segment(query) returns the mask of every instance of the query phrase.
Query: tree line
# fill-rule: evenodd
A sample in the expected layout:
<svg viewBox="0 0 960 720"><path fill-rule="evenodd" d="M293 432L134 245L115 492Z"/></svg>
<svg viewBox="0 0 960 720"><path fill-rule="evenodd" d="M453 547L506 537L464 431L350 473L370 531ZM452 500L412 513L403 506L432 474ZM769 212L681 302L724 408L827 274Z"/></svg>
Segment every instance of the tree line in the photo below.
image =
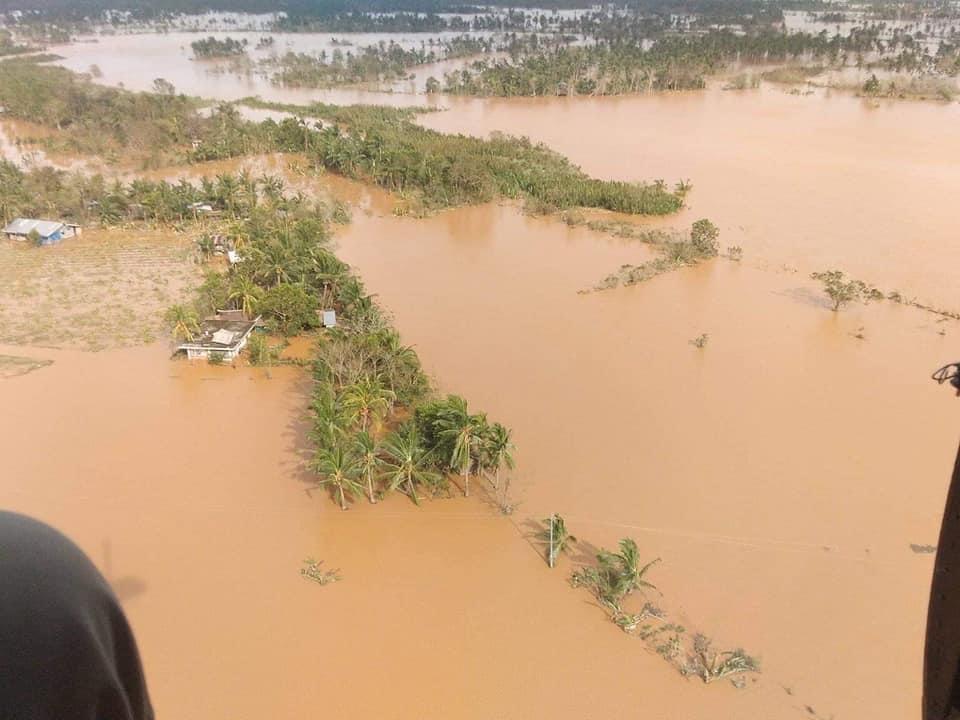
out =
<svg viewBox="0 0 960 720"><path fill-rule="evenodd" d="M336 47L330 54L325 49L317 54L287 52L277 57L264 59L263 63L272 73L272 81L277 84L293 87L322 87L343 84L398 80L407 77L411 68L443 60L482 54L492 51L497 47L491 39L462 35L446 40L432 40L423 43L417 48L408 49L393 41L380 43L348 52Z"/></svg>
<svg viewBox="0 0 960 720"><path fill-rule="evenodd" d="M100 156L136 158L143 166L156 166L165 162L217 160L265 152L303 153L318 167L404 194L413 212L426 212L456 205L482 203L498 198L529 198L548 208L594 207L634 214L669 214L681 208L683 196L663 185L600 180L589 176L562 155L526 139L497 134L487 139L440 133L415 124L410 111L368 106L342 107L318 104L306 108L261 102L260 106L296 112L300 117L256 123L243 119L235 105L218 105L207 117L198 113L198 101L173 93L166 83L161 93L136 93L98 85L64 69L18 59L0 63L0 101L7 115L60 130L44 143L51 147ZM309 117L323 119L322 126Z"/></svg>
<svg viewBox="0 0 960 720"><path fill-rule="evenodd" d="M767 63L787 62L803 58L833 63L844 62L849 54L861 54L877 50L879 41L878 32L854 31L848 36L785 32L766 30L749 36L726 30L712 30L702 35L663 35L648 47L634 40L601 40L589 45L558 45L535 48L509 59L482 59L461 70L449 73L444 78L443 91L451 94L491 96L608 95L664 90L691 90L705 87L707 77L734 62Z"/></svg>

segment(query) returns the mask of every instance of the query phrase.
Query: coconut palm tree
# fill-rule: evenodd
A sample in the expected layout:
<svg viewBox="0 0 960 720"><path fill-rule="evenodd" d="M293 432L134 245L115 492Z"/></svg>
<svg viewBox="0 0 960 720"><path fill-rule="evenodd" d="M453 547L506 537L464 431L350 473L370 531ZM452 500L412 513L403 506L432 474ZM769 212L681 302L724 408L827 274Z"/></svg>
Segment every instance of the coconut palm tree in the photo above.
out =
<svg viewBox="0 0 960 720"><path fill-rule="evenodd" d="M314 424L310 434L313 441L320 447L331 447L340 442L345 436L344 422L341 409L338 403L336 395L328 385L318 384L310 406L314 416Z"/></svg>
<svg viewBox="0 0 960 720"><path fill-rule="evenodd" d="M484 434L481 440L481 448L485 466L494 470L494 488L499 488L500 469L504 466L512 470L515 464L512 452L514 448L512 441L512 432L500 423L493 423Z"/></svg>
<svg viewBox="0 0 960 720"><path fill-rule="evenodd" d="M169 308L165 314L165 318L172 327L173 334L177 339L185 341L192 341L200 331L199 319L195 310L191 307L184 305L177 304Z"/></svg>
<svg viewBox="0 0 960 720"><path fill-rule="evenodd" d="M449 461L450 467L462 473L464 481L464 495L469 497L469 477L475 459L479 458L479 444L486 425L485 415L470 415L467 409L466 401L457 396L449 396L448 401L448 409L442 418L442 428L439 436L453 445Z"/></svg>
<svg viewBox="0 0 960 720"><path fill-rule="evenodd" d="M341 445L338 444L331 448L322 448L318 450L314 459L314 470L321 476L317 485L332 485L338 497L341 510L347 510L346 497L347 493L354 494L362 494L363 489L358 480L358 463L356 458Z"/></svg>
<svg viewBox="0 0 960 720"><path fill-rule="evenodd" d="M408 424L389 436L383 444L383 448L387 456L388 476L390 480L389 489L391 491L403 488L415 503L420 504L416 491L416 485L438 485L441 481L441 477L429 468L429 454L421 445L419 436L414 425Z"/></svg>
<svg viewBox="0 0 960 720"><path fill-rule="evenodd" d="M242 188L240 183L236 176L226 173L216 175L216 194L217 198L227 209L233 217L237 217L237 212L238 202L242 193Z"/></svg>
<svg viewBox="0 0 960 720"><path fill-rule="evenodd" d="M381 374L389 388L395 393L401 401L409 401L414 399L424 391L424 379L417 354L412 347L402 343L399 335L395 330L389 329L378 334L378 352L375 360L377 372Z"/></svg>
<svg viewBox="0 0 960 720"><path fill-rule="evenodd" d="M355 435L354 446L354 451L358 459L358 468L366 482L368 498L371 503L377 502L374 496L374 477L383 468L383 462L379 456L380 448L379 444L370 433L363 431Z"/></svg>
<svg viewBox="0 0 960 720"><path fill-rule="evenodd" d="M278 285L283 282L291 282L289 249L280 240L275 239L255 245L252 259L257 269L256 276L271 286Z"/></svg>
<svg viewBox="0 0 960 720"><path fill-rule="evenodd" d="M368 377L364 377L345 389L342 395L342 405L350 421L354 423L359 422L362 431L366 431L369 426L376 424L391 410L396 396L392 391L384 387L378 380Z"/></svg>
<svg viewBox="0 0 960 720"><path fill-rule="evenodd" d="M284 182L281 177L273 175L264 174L259 178L259 182L264 194L271 202L276 203L282 198L284 187Z"/></svg>
<svg viewBox="0 0 960 720"><path fill-rule="evenodd" d="M597 567L584 569L575 577L591 586L598 598L616 613L620 612L621 601L636 590L656 589L654 585L645 580L645 576L651 567L660 561L659 557L641 567L639 553L635 540L624 538L619 542L620 552L616 553L603 549L597 555Z"/></svg>
<svg viewBox="0 0 960 720"><path fill-rule="evenodd" d="M247 317L253 317L256 305L263 295L263 291L251 278L244 274L236 274L231 281L230 288L229 300L239 307Z"/></svg>

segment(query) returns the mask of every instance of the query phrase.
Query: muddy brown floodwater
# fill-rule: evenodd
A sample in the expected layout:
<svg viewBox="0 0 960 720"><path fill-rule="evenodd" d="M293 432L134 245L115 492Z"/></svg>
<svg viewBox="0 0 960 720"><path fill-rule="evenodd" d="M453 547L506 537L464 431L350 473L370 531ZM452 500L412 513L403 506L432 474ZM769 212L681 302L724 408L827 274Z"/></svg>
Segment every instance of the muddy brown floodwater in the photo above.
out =
<svg viewBox="0 0 960 720"><path fill-rule="evenodd" d="M330 53L337 49L356 53L359 49L380 43L394 42L408 49L431 48L430 41L449 39L459 34L454 32L389 34L373 33L298 33L218 32L208 33L218 38L246 39L249 43L248 54L252 64L238 66L227 60L195 60L189 44L207 35L187 32L164 34L152 33L88 37L82 42L51 46L50 51L62 56L58 63L77 72L86 73L95 65L99 70L99 81L107 84L122 85L133 90L150 90L155 78L163 78L173 83L179 92L217 100L234 100L247 96L257 95L269 100L303 105L318 100L339 104L370 103L403 106L433 102L427 97L392 92L388 86L381 92L348 87L318 89L285 87L273 84L267 75L256 71L256 63L269 57L280 56L287 52ZM448 60L416 68L416 87L421 88L430 74L441 80L444 72L463 66L464 60ZM258 40L266 35L274 37L274 46L264 49L256 47ZM353 44L345 47L333 45L334 38ZM395 83L398 89L408 89L412 82Z"/></svg>
<svg viewBox="0 0 960 720"><path fill-rule="evenodd" d="M73 535L115 582L139 636L160 716L208 720L304 716L407 718L866 718L888 720L918 717L923 626L932 557L911 552L910 543L934 544L956 439L955 403L927 379L931 370L956 356L957 322L885 302L830 313L807 273L836 266L883 287L951 307L960 252L954 236L952 196L960 175L955 106L895 104L870 107L848 97L795 97L764 91L573 101L451 101L452 110L423 119L434 128L482 134L498 129L544 140L598 176L693 180L689 211L657 224L682 225L706 215L720 225L724 244L744 247L742 264L721 259L625 289L578 295L616 267L650 257L644 246L525 215L509 204L465 208L422 220L393 217L381 196L335 184L356 203L352 225L337 231L341 255L357 268L439 383L516 430L516 513L509 519L494 513L482 497L433 501L420 510L398 498L343 513L310 487L303 469L307 378L299 371L219 368L169 361L163 344L93 354L0 345L0 354L54 361L52 365L0 382L1 505L33 513ZM687 680L608 621L585 593L566 586L571 560L550 572L528 541L530 522L559 511L588 551L632 535L646 558L663 557L651 575L673 620L761 656L764 672L744 690ZM321 588L298 576L299 563L311 555L342 572L343 581ZM688 341L708 332L703 350Z"/></svg>

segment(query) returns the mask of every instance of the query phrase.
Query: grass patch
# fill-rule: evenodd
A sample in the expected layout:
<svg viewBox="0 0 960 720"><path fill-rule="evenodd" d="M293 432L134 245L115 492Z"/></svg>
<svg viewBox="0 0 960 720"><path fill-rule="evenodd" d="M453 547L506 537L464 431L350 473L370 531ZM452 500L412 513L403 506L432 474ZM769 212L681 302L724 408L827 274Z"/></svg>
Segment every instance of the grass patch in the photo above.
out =
<svg viewBox="0 0 960 720"><path fill-rule="evenodd" d="M805 83L814 77L821 75L827 69L821 65L788 65L763 72L760 77L767 82L782 84L801 84Z"/></svg>

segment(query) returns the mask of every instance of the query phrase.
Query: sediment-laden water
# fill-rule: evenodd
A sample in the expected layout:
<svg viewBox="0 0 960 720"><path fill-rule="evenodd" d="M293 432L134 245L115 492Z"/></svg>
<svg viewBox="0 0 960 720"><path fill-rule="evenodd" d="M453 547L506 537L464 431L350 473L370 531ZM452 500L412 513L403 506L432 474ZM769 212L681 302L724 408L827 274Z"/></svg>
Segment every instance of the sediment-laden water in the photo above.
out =
<svg viewBox="0 0 960 720"><path fill-rule="evenodd" d="M521 214L513 204L457 209L423 220L394 217L383 197L338 182L333 189L354 202L353 223L337 232L341 255L356 267L444 390L455 391L516 430L515 515L503 518L479 498L436 501L419 510L399 499L342 513L321 493L310 494L303 466L306 377L295 370L256 371L170 363L165 345L90 354L29 348L54 365L0 382L5 467L0 504L36 514L74 535L116 583L135 623L161 715L204 718L291 718L320 711L343 717L529 718L534 717L793 718L813 707L817 717L910 718L919 706L922 635L932 560L909 545L934 543L956 440L955 403L927 375L957 354L957 322L888 302L830 312L808 273L836 267L886 289L956 310L954 197L960 158L956 105L866 102L842 95L791 96L769 87L756 91L572 100L449 100L450 110L421 119L431 128L482 135L499 130L542 140L602 178L692 180L689 210L652 224L681 227L707 216L721 227L721 244L744 247L742 263L720 259L624 289L579 295L611 270L651 257L643 245ZM530 543L531 523L557 511L584 543L577 558L632 535L646 557L663 557L651 576L672 619L761 656L765 672L743 690L684 679L609 622L586 594L565 585L570 561L549 572ZM342 571L343 581L321 588L299 577L299 562L310 555ZM688 341L707 332L705 349Z"/></svg>

